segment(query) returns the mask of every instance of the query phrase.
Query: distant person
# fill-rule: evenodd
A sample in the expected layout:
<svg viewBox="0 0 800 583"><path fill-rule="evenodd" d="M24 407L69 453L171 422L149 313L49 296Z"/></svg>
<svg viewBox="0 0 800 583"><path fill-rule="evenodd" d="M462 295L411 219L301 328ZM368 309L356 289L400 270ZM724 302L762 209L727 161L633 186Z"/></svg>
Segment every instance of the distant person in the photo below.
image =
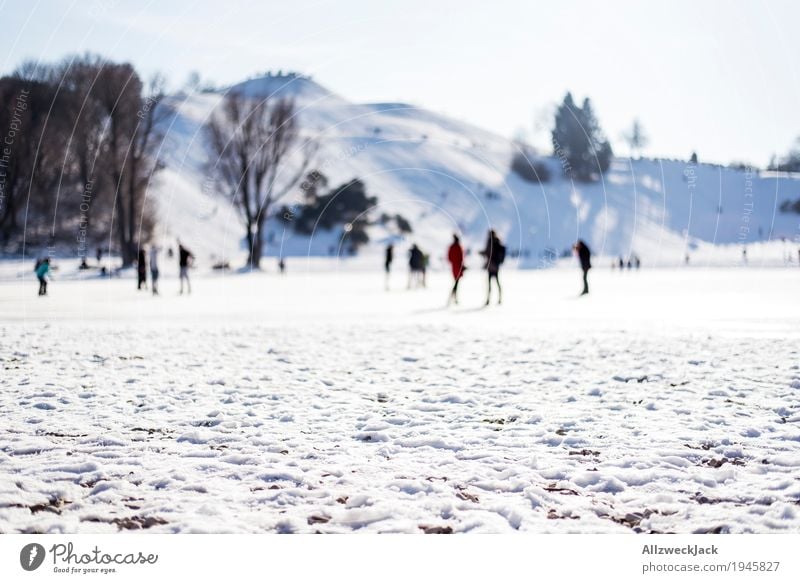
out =
<svg viewBox="0 0 800 583"><path fill-rule="evenodd" d="M686 253L685 258L685 265L687 265L688 266L690 262L690 257L689 253Z"/></svg>
<svg viewBox="0 0 800 583"><path fill-rule="evenodd" d="M633 266L631 258L630 257L627 261L627 268L628 270L632 269L632 265Z"/></svg>
<svg viewBox="0 0 800 583"><path fill-rule="evenodd" d="M286 268L286 263L283 257L280 257L278 263L279 271L281 275L285 274Z"/></svg>
<svg viewBox="0 0 800 583"><path fill-rule="evenodd" d="M385 264L384 262L385 271L388 275L390 273L391 267L394 257L394 248L393 244L389 244L386 248L385 253Z"/></svg>
<svg viewBox="0 0 800 583"><path fill-rule="evenodd" d="M453 234L453 241L448 250L448 260L451 266L454 282L448 302L448 306L451 303L458 304L457 292L459 283L465 269L464 260L464 250L460 242L459 235Z"/></svg>
<svg viewBox="0 0 800 583"><path fill-rule="evenodd" d="M486 261L485 267L488 275L488 284L487 297L485 305L489 306L491 297L492 282L493 278L498 288L498 305L502 303L502 289L499 280L499 270L505 259L506 249L493 229L489 231L487 239L486 247L481 253L484 257Z"/></svg>
<svg viewBox="0 0 800 583"><path fill-rule="evenodd" d="M39 284L38 296L43 296L47 295L47 277L50 271L50 258L44 258L36 262L35 271Z"/></svg>
<svg viewBox="0 0 800 583"><path fill-rule="evenodd" d="M386 277L385 285L387 290L389 287L389 279L390 275L391 267L394 257L394 247L391 243L387 245L385 252L385 260L384 265Z"/></svg>
<svg viewBox="0 0 800 583"><path fill-rule="evenodd" d="M639 270L641 266L641 261L638 255L634 255L634 265L635 269Z"/></svg>
<svg viewBox="0 0 800 583"><path fill-rule="evenodd" d="M102 249L99 247L97 247L96 252L96 258L98 265L100 264L102 257Z"/></svg>
<svg viewBox="0 0 800 583"><path fill-rule="evenodd" d="M747 256L747 248L745 247L743 247L742 252L742 259L744 264L746 265L748 261Z"/></svg>
<svg viewBox="0 0 800 583"><path fill-rule="evenodd" d="M179 267L180 289L180 294L183 294L184 284L184 279L187 287L187 293L191 295L191 289L189 277L189 267L191 266L194 255L186 248L178 241Z"/></svg>
<svg viewBox="0 0 800 583"><path fill-rule="evenodd" d="M137 290L141 290L143 286L147 290L146 275L146 254L144 248L140 247L138 251L137 264L137 279L138 283L137 286Z"/></svg>
<svg viewBox="0 0 800 583"><path fill-rule="evenodd" d="M422 252L416 244L413 244L409 252L409 276L408 289L412 289L412 285L417 288L423 281L422 277L424 265L424 256Z"/></svg>
<svg viewBox="0 0 800 583"><path fill-rule="evenodd" d="M625 266L624 260L623 260L622 256L619 256L618 261L618 263L620 271L623 271Z"/></svg>
<svg viewBox="0 0 800 583"><path fill-rule="evenodd" d="M149 256L151 279L152 295L158 295L158 281L159 277L158 256L160 249L157 245L151 245L149 252Z"/></svg>
<svg viewBox="0 0 800 583"><path fill-rule="evenodd" d="M573 247L579 259L583 275L583 284L584 286L581 295L585 295L589 293L588 280L588 272L591 267L590 257L591 259L591 251L584 241L578 240Z"/></svg>

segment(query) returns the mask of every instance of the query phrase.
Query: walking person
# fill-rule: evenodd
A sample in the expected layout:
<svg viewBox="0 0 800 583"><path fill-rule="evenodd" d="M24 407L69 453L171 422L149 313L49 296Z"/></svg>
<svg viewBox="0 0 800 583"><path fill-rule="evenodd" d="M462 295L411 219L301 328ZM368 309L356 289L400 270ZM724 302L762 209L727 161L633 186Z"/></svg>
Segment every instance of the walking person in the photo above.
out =
<svg viewBox="0 0 800 583"><path fill-rule="evenodd" d="M143 286L147 290L146 275L146 254L144 248L140 247L138 251L137 262L137 278L138 282L137 286L137 290L141 290Z"/></svg>
<svg viewBox="0 0 800 583"><path fill-rule="evenodd" d="M464 251L457 234L453 234L453 241L448 250L448 261L450 262L454 283L448 301L449 306L451 302L458 305L457 291L459 283L465 269L464 262Z"/></svg>
<svg viewBox="0 0 800 583"><path fill-rule="evenodd" d="M154 295L158 295L158 281L159 277L158 260L158 256L160 249L157 245L151 245L149 252L149 257L151 278L152 294Z"/></svg>
<svg viewBox="0 0 800 583"><path fill-rule="evenodd" d="M420 283L422 283L422 275L424 267L424 256L422 252L416 244L413 244L409 252L409 276L408 289L412 289L412 283L414 287L419 287Z"/></svg>
<svg viewBox="0 0 800 583"><path fill-rule="evenodd" d="M387 245L385 252L385 265L384 263L386 277L385 284L386 289L389 290L389 282L391 267L394 257L394 247L391 243Z"/></svg>
<svg viewBox="0 0 800 583"><path fill-rule="evenodd" d="M488 274L488 285L486 305L490 304L492 284L493 278L497 286L498 294L498 305L502 303L502 289L499 280L499 269L505 259L506 249L493 229L489 231L485 250L481 254L485 257L486 261L485 267Z"/></svg>
<svg viewBox="0 0 800 583"><path fill-rule="evenodd" d="M47 295L47 276L50 271L50 258L45 258L36 262L35 271L39 284L38 296L43 296Z"/></svg>
<svg viewBox="0 0 800 583"><path fill-rule="evenodd" d="M579 240L574 244L573 249L576 253L579 259L583 275L583 290L580 295L585 295L589 293L588 280L587 278L589 269L591 268L591 251L584 241Z"/></svg>
<svg viewBox="0 0 800 583"><path fill-rule="evenodd" d="M191 295L191 289L188 270L194 258L193 254L178 241L179 268L180 288L180 294L183 295L184 281L185 280L187 288L187 293Z"/></svg>

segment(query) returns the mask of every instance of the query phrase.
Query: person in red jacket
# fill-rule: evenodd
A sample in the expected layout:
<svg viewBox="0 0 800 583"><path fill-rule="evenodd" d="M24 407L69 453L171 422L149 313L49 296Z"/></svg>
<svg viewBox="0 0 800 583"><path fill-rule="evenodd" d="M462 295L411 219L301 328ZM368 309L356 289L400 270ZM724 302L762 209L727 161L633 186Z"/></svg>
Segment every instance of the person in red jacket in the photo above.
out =
<svg viewBox="0 0 800 583"><path fill-rule="evenodd" d="M453 242L449 248L448 253L448 260L451 266L454 282L448 302L448 306L451 303L458 304L457 293L459 283L465 269L464 260L464 251L457 234L453 234Z"/></svg>

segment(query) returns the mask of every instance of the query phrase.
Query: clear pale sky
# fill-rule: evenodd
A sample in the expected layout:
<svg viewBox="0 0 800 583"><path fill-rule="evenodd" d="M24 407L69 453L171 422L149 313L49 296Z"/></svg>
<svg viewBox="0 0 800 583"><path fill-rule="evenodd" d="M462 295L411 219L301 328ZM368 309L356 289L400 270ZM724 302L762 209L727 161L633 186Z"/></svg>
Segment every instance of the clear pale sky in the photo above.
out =
<svg viewBox="0 0 800 583"><path fill-rule="evenodd" d="M696 149L701 161L766 163L772 153L784 154L800 132L800 3L789 0L766 1L570 2L431 0L267 0L173 1L137 0L0 0L0 72L8 73L24 59L54 61L71 53L90 51L134 63L145 77L157 71L167 74L173 89L181 86L192 69L216 84L229 84L267 70L294 70L307 73L331 90L353 101L402 101L433 109L511 137L523 129L536 144L547 143L548 113L568 89L578 98L588 95L618 154L628 153L619 136L638 116L651 140L645 154L683 158Z"/></svg>

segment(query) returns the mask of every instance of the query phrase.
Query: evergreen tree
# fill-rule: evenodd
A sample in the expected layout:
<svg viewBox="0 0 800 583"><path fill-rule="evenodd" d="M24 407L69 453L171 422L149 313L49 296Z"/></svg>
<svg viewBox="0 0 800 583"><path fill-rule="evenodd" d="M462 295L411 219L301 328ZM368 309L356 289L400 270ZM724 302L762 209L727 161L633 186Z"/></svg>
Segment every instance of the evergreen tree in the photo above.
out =
<svg viewBox="0 0 800 583"><path fill-rule="evenodd" d="M565 175L581 181L595 180L608 169L613 154L610 144L603 134L589 99L585 99L581 107L576 105L572 96L568 91L563 101L556 111L552 139L555 156L559 158Z"/></svg>

